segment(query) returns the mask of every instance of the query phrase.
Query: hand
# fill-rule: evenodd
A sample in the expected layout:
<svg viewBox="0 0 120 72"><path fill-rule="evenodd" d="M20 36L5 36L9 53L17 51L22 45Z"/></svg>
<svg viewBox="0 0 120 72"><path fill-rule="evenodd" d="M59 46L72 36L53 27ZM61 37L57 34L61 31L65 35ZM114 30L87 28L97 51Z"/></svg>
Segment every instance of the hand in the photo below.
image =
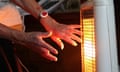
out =
<svg viewBox="0 0 120 72"><path fill-rule="evenodd" d="M47 38L51 36L52 32L48 33L36 32L27 32L29 33L25 33L24 36L20 37L21 40L20 43L21 44L31 49L39 54L43 57L49 60L53 61L57 61L57 58L53 55L51 54L58 54L58 51L50 45L43 40L43 38ZM22 38L23 37L25 38Z"/></svg>
<svg viewBox="0 0 120 72"><path fill-rule="evenodd" d="M51 39L57 43L61 48L62 50L64 47L64 45L62 41L60 40L63 40L70 44L74 46L77 46L77 42L79 42L80 44L81 40L80 37L79 37L81 33L80 30L79 30L75 28L80 28L80 25L76 24L78 25L69 25L61 24L57 22L49 16L46 18L42 18L40 21L48 32L50 31L54 32L53 33L51 37Z"/></svg>

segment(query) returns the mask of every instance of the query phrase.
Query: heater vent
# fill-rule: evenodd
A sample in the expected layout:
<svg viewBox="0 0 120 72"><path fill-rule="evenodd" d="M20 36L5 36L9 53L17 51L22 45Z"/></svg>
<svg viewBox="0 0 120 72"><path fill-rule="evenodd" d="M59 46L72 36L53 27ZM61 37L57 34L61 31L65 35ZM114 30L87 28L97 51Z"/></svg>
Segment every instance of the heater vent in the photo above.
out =
<svg viewBox="0 0 120 72"><path fill-rule="evenodd" d="M82 53L81 51L82 55L81 53L82 57L82 72L96 72L96 61L95 56L96 58L95 49L95 32L94 17L94 13L93 8L92 8L85 10L81 10L81 21L80 19L81 23L82 29L81 29L83 33L81 37L82 37L82 43L81 48L82 50L81 49Z"/></svg>

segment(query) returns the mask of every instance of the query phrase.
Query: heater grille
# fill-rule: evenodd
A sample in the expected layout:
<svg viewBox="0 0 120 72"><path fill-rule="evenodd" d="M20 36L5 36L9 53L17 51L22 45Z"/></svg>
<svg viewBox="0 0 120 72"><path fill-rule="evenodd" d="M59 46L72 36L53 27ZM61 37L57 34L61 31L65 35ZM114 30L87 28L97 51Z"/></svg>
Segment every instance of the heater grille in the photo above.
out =
<svg viewBox="0 0 120 72"><path fill-rule="evenodd" d="M82 54L82 72L96 72L96 60L95 45L95 32L94 17L94 13L93 8L92 8L85 10L81 10L81 16L80 17L81 21L80 19L82 33L83 33L81 37L82 37L81 52L82 50L81 54L82 52L81 56Z"/></svg>

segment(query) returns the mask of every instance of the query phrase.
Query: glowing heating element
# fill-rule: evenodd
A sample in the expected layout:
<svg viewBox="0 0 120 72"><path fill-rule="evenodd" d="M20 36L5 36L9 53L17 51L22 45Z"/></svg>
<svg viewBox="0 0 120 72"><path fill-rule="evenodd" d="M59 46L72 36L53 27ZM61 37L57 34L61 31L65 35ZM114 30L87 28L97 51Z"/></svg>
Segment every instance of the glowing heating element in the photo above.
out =
<svg viewBox="0 0 120 72"><path fill-rule="evenodd" d="M96 60L95 45L95 28L93 14L92 12L94 11L91 10L87 10L89 11L82 11L81 19L82 29L81 29L83 33L82 36L81 52L82 54L81 53L82 57L82 72L96 72ZM90 15L91 13L92 15ZM83 13L84 12L86 13Z"/></svg>

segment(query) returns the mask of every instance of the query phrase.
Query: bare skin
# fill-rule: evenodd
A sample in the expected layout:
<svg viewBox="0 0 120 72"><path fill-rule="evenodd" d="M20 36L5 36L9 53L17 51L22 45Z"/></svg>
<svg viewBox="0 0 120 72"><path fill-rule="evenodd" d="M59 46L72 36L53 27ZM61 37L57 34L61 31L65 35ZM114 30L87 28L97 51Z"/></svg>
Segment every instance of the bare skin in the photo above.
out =
<svg viewBox="0 0 120 72"><path fill-rule="evenodd" d="M54 55L58 54L58 51L53 47L43 40L43 38L49 38L52 34L52 32L43 32L45 33L41 32L27 32L29 33L19 31L17 30L12 29L3 25L4 24L0 24L0 37L3 38L13 41L13 42L18 44L23 45L36 52L42 56L43 57L49 60L53 61L57 61L57 58L53 55L50 53L56 54Z"/></svg>
<svg viewBox="0 0 120 72"><path fill-rule="evenodd" d="M46 29L48 31L52 31L53 33L51 37L51 39L57 43L61 48L62 50L64 47L64 45L62 41L60 40L63 40L70 44L74 46L77 46L76 40L79 44L81 41L81 40L78 36L81 34L80 30L79 30L75 28L80 28L80 25L76 24L77 25L73 24L75 25L71 24L73 25L67 25L59 23L49 16L46 18L42 18L40 21ZM75 34L77 34L78 35L77 37Z"/></svg>
<svg viewBox="0 0 120 72"><path fill-rule="evenodd" d="M15 30L9 28L1 24L0 25L0 37L5 38L11 40L15 43L20 43L18 44L24 45L41 55L43 57L49 60L53 61L57 61L57 56L56 58L53 54L59 54L58 53L58 51L53 47L43 40L43 38L46 38L51 37L51 39L57 43L60 47L62 50L64 47L64 45L62 41L63 40L74 46L77 46L77 42L81 43L79 42L81 41L80 38L77 36L80 36L80 30L79 30L75 28L80 28L80 25L76 25L72 24L73 25L68 25L62 24L56 21L52 18L49 16L45 17L47 18L41 18L39 19L41 24L43 25L48 32L47 33L39 32L30 32L28 33L22 32ZM39 17L39 13L43 10L41 6L34 0L10 0L17 5L18 5L22 8L28 12L33 16L38 19ZM52 54L50 53L54 53Z"/></svg>
<svg viewBox="0 0 120 72"><path fill-rule="evenodd" d="M79 44L80 42L81 41L79 37L74 34L76 34L80 36L81 33L79 29L78 31L76 28L80 28L80 27L79 23L78 25L71 24L73 25L68 25L62 24L54 20L52 17L49 16L45 18L41 18L40 21L40 22L45 28L48 32L51 31L53 32L53 36L52 34L51 39L57 43L60 47L62 50L64 47L64 45L62 41L61 40L61 39L69 43L74 46L77 46L77 44L76 41L77 41ZM36 3L35 0L18 0L22 2L18 2L15 0L11 0L13 1L20 5L21 7L25 9L29 12L36 18L38 18L38 16L41 10L42 11L43 10L41 6ZM75 40L76 40L75 42L74 40Z"/></svg>

